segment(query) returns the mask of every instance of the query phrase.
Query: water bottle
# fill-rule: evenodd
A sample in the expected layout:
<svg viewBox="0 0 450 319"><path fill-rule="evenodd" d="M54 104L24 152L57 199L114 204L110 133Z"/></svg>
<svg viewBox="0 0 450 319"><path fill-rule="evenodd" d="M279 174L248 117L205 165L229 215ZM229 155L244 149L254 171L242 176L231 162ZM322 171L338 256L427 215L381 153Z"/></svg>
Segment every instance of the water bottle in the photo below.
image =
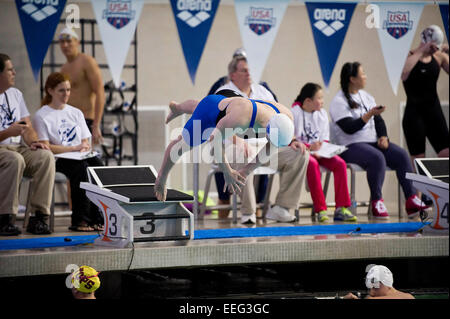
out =
<svg viewBox="0 0 450 319"><path fill-rule="evenodd" d="M129 102L125 101L123 104L122 109L125 113L126 112L130 109L131 104Z"/></svg>

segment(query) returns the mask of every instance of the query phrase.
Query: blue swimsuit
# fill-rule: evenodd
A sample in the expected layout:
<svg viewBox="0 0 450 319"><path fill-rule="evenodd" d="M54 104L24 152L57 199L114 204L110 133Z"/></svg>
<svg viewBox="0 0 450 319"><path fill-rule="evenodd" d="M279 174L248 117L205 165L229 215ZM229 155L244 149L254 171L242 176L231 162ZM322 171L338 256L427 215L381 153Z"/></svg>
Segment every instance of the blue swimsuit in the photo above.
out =
<svg viewBox="0 0 450 319"><path fill-rule="evenodd" d="M182 134L182 136L186 143L192 147L197 146L207 141L217 124L226 114L226 108L221 111L218 107L219 103L227 97L220 95L209 95L200 101L191 117L185 125ZM252 113L252 117L250 123L249 128L253 128L256 120L257 108L256 102L265 104L273 108L278 114L280 112L277 107L270 103L265 101L249 99L252 103L253 108ZM194 133L194 120L195 122L195 126L198 127L198 132L196 136Z"/></svg>

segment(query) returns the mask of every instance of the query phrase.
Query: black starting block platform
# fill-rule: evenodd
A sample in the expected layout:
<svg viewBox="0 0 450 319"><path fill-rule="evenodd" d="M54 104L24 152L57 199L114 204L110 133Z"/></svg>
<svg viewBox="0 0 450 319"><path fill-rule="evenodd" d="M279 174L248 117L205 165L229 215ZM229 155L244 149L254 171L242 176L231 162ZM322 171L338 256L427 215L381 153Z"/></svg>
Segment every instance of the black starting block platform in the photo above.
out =
<svg viewBox="0 0 450 319"><path fill-rule="evenodd" d="M423 158L421 159L415 159L414 163L417 174L409 173L406 174L406 178L412 181L414 186L419 190L432 199L434 208L433 209L433 214L430 226L436 229L448 229L448 213L449 191L449 158Z"/></svg>
<svg viewBox="0 0 450 319"><path fill-rule="evenodd" d="M167 189L167 198L165 202L158 201L154 192L154 187L157 174L153 166L122 166L88 167L89 182L80 184L81 188L85 189L87 197L102 210L104 221L104 230L101 237L96 240L94 244L119 247L126 247L132 242L175 240L188 240L193 238L194 224L194 215L183 206L182 202L193 201L193 197L184 193L171 189Z"/></svg>

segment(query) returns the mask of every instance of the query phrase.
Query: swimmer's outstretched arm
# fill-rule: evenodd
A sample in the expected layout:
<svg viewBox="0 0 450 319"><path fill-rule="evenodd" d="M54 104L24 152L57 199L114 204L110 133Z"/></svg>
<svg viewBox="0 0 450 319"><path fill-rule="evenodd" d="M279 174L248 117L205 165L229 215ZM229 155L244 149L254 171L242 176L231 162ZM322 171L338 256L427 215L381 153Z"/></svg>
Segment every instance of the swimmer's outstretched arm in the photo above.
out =
<svg viewBox="0 0 450 319"><path fill-rule="evenodd" d="M268 162L270 156L275 154L271 154L271 152L277 152L280 150L279 149L272 146L270 142L267 142L265 146L262 148L253 161L249 163L239 170L239 173L245 178L257 168Z"/></svg>
<svg viewBox="0 0 450 319"><path fill-rule="evenodd" d="M167 193L166 183L169 173L175 164L184 153L192 149L192 147L185 142L181 135L177 139L171 142L168 146L165 152L163 162L159 171L157 179L156 179L154 191L155 191L155 195L159 201L165 201Z"/></svg>
<svg viewBox="0 0 450 319"><path fill-rule="evenodd" d="M240 173L233 169L231 167L226 156L224 140L229 138L232 130L236 127L236 123L231 116L227 115L218 122L216 126L209 139L212 144L212 151L216 162L219 166L224 175L225 182L224 189L225 192L228 187L232 193L240 193L242 189L245 185L245 179Z"/></svg>

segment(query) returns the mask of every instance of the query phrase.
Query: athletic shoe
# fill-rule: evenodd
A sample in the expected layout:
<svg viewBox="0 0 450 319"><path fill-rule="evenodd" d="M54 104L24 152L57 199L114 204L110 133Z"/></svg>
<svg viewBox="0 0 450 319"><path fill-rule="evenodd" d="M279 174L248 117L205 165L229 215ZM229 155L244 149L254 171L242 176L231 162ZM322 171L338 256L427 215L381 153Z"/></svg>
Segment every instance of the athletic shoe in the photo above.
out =
<svg viewBox="0 0 450 319"><path fill-rule="evenodd" d="M254 212L253 214L247 215L242 215L241 218L241 223L244 224L255 224L256 222L256 215Z"/></svg>
<svg viewBox="0 0 450 319"><path fill-rule="evenodd" d="M409 218L413 218L419 215L420 211L422 211L429 208L430 206L425 204L424 202L419 199L417 195L413 195L408 198L408 199L405 204L406 210Z"/></svg>
<svg viewBox="0 0 450 319"><path fill-rule="evenodd" d="M422 193L421 199L425 204L426 205L431 206L429 207L433 206L433 202L431 198L430 198L426 195Z"/></svg>
<svg viewBox="0 0 450 319"><path fill-rule="evenodd" d="M288 210L280 206L276 205L274 205L268 209L266 216L267 219L275 220L278 222L294 222L296 221L296 217L291 215Z"/></svg>
<svg viewBox="0 0 450 319"><path fill-rule="evenodd" d="M336 209L334 213L334 221L354 222L357 221L357 217L353 215L349 209L345 207L340 207Z"/></svg>
<svg viewBox="0 0 450 319"><path fill-rule="evenodd" d="M20 234L22 234L21 233L20 229L16 226L15 227L14 222L15 216L12 214L1 214L0 217L0 236L16 236Z"/></svg>
<svg viewBox="0 0 450 319"><path fill-rule="evenodd" d="M51 234L51 232L47 223L45 222L48 218L48 216L38 211L35 214L35 216L31 216L28 223L27 228L27 232L37 235L40 235Z"/></svg>
<svg viewBox="0 0 450 319"><path fill-rule="evenodd" d="M325 210L318 212L317 214L317 219L320 223L328 221L329 219L327 215L327 211Z"/></svg>
<svg viewBox="0 0 450 319"><path fill-rule="evenodd" d="M371 202L372 208L372 216L376 219L389 219L389 215L388 213L385 205L383 199L378 199L380 200L375 200Z"/></svg>

